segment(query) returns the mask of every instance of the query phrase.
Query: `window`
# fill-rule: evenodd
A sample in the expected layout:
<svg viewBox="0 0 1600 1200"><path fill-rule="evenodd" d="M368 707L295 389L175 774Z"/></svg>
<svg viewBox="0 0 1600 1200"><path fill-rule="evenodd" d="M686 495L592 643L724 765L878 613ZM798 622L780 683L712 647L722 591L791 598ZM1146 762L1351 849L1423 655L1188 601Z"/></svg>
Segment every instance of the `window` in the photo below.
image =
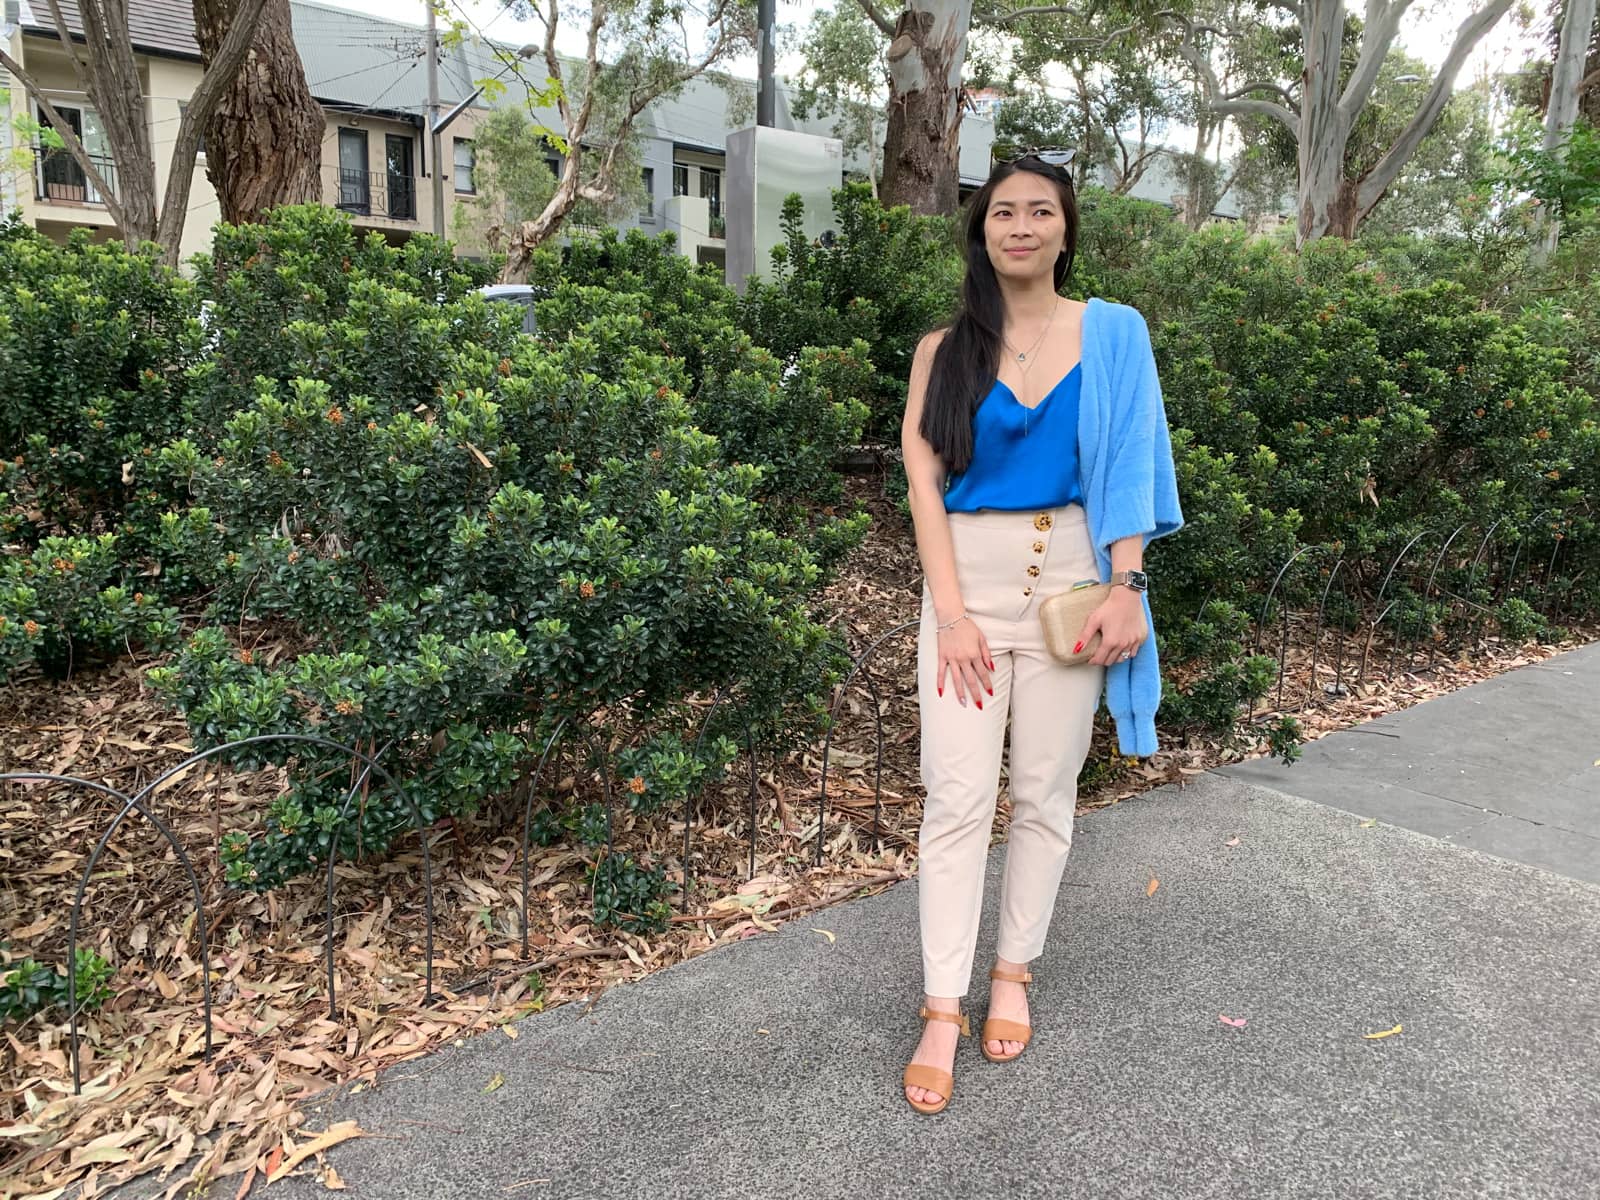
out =
<svg viewBox="0 0 1600 1200"><path fill-rule="evenodd" d="M475 167L475 157L474 144L471 140L456 138L454 142L454 188L457 193L470 194L476 193L473 179L473 171Z"/></svg>
<svg viewBox="0 0 1600 1200"><path fill-rule="evenodd" d="M708 199L709 215L714 218L721 216L721 172L712 168L700 167L700 197Z"/></svg>
<svg viewBox="0 0 1600 1200"><path fill-rule="evenodd" d="M672 179L672 196L683 196L689 194L688 177L688 166L684 164L674 164Z"/></svg>
<svg viewBox="0 0 1600 1200"><path fill-rule="evenodd" d="M104 199L68 150L51 148L40 145L37 150L38 161L37 198L54 202L87 203L104 203ZM91 109L56 103L56 111L80 140L103 178L115 188L114 164L109 156L109 148L97 114ZM41 107L37 112L38 123L44 128L50 125Z"/></svg>
<svg viewBox="0 0 1600 1200"><path fill-rule="evenodd" d="M551 154L544 157L544 163L554 178L559 181L562 173L563 165L563 161L560 156Z"/></svg>
<svg viewBox="0 0 1600 1200"><path fill-rule="evenodd" d="M340 193L339 208L361 215L369 215L371 211L371 178L368 171L368 135L366 129L340 128L338 139L339 173Z"/></svg>
<svg viewBox="0 0 1600 1200"><path fill-rule="evenodd" d="M654 169L646 166L642 171L642 179L645 199L640 216L641 221L652 222L656 219L653 200L654 192L653 180L654 176Z"/></svg>
<svg viewBox="0 0 1600 1200"><path fill-rule="evenodd" d="M416 187L413 163L414 151L413 138L409 135L386 134L385 142L388 207L388 216L400 220L414 220L416 216Z"/></svg>

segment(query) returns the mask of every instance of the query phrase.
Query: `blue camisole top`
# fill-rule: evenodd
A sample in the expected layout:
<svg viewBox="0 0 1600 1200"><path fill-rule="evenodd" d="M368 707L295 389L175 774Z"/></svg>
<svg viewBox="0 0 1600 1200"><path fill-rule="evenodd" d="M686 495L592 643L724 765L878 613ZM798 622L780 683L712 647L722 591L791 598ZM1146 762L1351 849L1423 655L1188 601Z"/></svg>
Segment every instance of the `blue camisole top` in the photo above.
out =
<svg viewBox="0 0 1600 1200"><path fill-rule="evenodd" d="M1082 364L1074 366L1032 410L1026 409L999 378L978 406L974 420L974 455L967 470L948 477L944 498L946 512L972 512L983 508L1012 511L1053 508L1082 501L1077 440Z"/></svg>

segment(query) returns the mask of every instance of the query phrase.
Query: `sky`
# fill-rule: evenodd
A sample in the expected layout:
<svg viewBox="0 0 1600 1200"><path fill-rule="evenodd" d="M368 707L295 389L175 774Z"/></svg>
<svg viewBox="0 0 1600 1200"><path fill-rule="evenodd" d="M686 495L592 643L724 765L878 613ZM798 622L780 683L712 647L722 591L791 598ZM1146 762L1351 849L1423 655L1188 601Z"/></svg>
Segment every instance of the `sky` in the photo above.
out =
<svg viewBox="0 0 1600 1200"><path fill-rule="evenodd" d="M1446 57L1457 26L1477 4L1462 0L1419 0L1406 14L1398 44L1436 70ZM1458 87L1468 83L1481 73L1514 70L1523 62L1536 43L1507 17L1479 44L1455 80ZM452 16L467 18L491 39L516 45L520 42L544 43L542 22L518 20L498 0L444 0ZM426 0L321 0L341 7L422 25L426 18ZM561 4L571 15L558 30L558 47L565 53L583 56L586 7ZM776 11L779 26L804 27L813 11L832 6L812 0L777 0ZM728 60L724 68L736 75L754 79L757 67L753 54ZM780 74L795 75L803 65L796 54L778 54L776 68ZM1182 142L1181 132L1174 130L1175 140ZM785 44L781 32L778 45Z"/></svg>

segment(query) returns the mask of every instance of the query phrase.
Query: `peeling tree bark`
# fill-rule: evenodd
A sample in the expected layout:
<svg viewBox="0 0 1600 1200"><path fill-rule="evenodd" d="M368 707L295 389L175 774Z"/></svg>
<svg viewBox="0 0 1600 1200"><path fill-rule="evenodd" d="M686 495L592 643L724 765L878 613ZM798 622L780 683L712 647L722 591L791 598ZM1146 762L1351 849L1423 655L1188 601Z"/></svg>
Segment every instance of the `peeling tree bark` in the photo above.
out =
<svg viewBox="0 0 1600 1200"><path fill-rule="evenodd" d="M959 203L959 142L961 79L972 9L971 0L908 0L894 28L885 30L893 37L887 55L891 85L886 142L883 199L886 205L906 204L919 214L954 215ZM883 27L883 19L869 7L868 14Z"/></svg>
<svg viewBox="0 0 1600 1200"><path fill-rule="evenodd" d="M267 0L248 54L229 87L221 96L205 127L207 174L219 198L223 220L236 224L257 220L266 210L281 204L321 201L320 146L326 126L323 110L310 93L293 35L288 0ZM214 62L241 7L241 0L193 0L197 36L206 64Z"/></svg>

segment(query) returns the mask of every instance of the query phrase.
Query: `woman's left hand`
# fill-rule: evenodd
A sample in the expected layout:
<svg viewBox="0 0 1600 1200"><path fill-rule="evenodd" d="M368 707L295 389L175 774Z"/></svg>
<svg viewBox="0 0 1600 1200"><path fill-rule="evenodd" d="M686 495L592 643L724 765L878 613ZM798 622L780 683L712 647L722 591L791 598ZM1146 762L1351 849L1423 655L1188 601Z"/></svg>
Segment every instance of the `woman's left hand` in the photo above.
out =
<svg viewBox="0 0 1600 1200"><path fill-rule="evenodd" d="M1084 644L1090 641L1097 630L1102 639L1100 648L1089 661L1093 665L1107 666L1133 656L1149 635L1141 594L1125 586L1115 586L1110 596L1089 616L1083 631Z"/></svg>

